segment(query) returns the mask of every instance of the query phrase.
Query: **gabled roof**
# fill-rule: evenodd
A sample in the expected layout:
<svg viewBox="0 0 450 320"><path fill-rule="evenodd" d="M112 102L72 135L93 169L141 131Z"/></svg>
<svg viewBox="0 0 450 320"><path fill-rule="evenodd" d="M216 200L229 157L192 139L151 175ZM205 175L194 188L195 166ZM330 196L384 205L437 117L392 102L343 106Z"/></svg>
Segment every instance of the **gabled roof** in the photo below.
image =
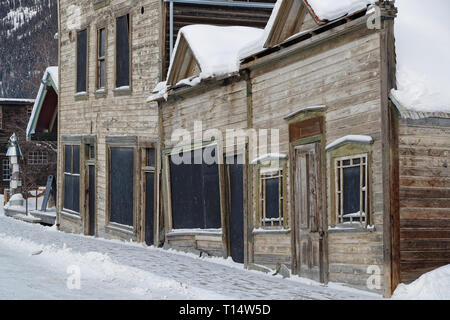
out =
<svg viewBox="0 0 450 320"><path fill-rule="evenodd" d="M315 28L322 24L353 14L359 11L366 10L369 5L374 3L378 0L278 0L275 5L270 18L261 37L252 42L241 50L239 55L241 59L262 51L266 49L282 43L293 36Z"/></svg>
<svg viewBox="0 0 450 320"><path fill-rule="evenodd" d="M179 81L187 78L191 76L199 76L203 79L233 73L239 71L239 66L238 51L245 45L262 34L263 30L255 28L237 26L233 27L223 27L208 25L192 25L181 28L179 34L175 47L168 73L167 80L167 85L175 85Z"/></svg>
<svg viewBox="0 0 450 320"><path fill-rule="evenodd" d="M231 75L238 72L240 65L239 52L241 48L256 38L260 38L263 31L262 29L238 26L230 27L224 27L208 25L190 25L180 29L179 33L170 64L167 76L167 81L158 84L152 92L156 93L147 99L148 102L156 100L166 96L167 89L186 85L193 86L205 79Z"/></svg>
<svg viewBox="0 0 450 320"><path fill-rule="evenodd" d="M52 131L56 121L57 109L58 81L58 67L50 67L47 68L41 81L40 89L39 89L28 124L26 134L27 139L30 139L33 134L35 134L38 123L48 128L48 131Z"/></svg>

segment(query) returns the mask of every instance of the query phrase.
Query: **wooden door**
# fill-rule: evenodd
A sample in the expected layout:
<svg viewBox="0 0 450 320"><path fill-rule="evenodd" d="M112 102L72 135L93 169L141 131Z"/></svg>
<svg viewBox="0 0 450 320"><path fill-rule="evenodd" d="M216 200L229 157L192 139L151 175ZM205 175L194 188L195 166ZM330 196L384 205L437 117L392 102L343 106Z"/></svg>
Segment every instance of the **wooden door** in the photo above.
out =
<svg viewBox="0 0 450 320"><path fill-rule="evenodd" d="M145 241L148 246L154 245L154 234L155 230L154 225L155 225L154 221L155 217L154 212L155 214L155 172L144 172L145 180Z"/></svg>
<svg viewBox="0 0 450 320"><path fill-rule="evenodd" d="M244 199L243 176L243 164L233 164L228 166L229 170L229 182L230 204L230 254L234 262L240 263L244 263Z"/></svg>
<svg viewBox="0 0 450 320"><path fill-rule="evenodd" d="M89 183L88 190L88 204L89 226L89 233L87 233L91 236L95 236L95 198L96 194L95 190L95 166L93 165L88 165L88 175L89 175L88 179Z"/></svg>
<svg viewBox="0 0 450 320"><path fill-rule="evenodd" d="M299 275L316 281L324 281L322 263L322 235L320 226L321 222L321 158L320 143L313 143L295 148L294 175L294 207L296 226L296 235L297 271Z"/></svg>

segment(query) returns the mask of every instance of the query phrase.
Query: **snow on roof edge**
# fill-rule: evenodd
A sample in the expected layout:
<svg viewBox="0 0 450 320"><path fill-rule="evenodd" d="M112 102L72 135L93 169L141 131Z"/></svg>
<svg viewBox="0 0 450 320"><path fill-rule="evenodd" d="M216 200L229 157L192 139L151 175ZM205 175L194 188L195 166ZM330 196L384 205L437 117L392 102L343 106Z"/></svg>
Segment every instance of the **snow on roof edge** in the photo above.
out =
<svg viewBox="0 0 450 320"><path fill-rule="evenodd" d="M361 143L369 143L373 142L373 138L371 136L365 135L348 135L337 139L326 146L325 150L327 151L336 147L344 143L352 142Z"/></svg>

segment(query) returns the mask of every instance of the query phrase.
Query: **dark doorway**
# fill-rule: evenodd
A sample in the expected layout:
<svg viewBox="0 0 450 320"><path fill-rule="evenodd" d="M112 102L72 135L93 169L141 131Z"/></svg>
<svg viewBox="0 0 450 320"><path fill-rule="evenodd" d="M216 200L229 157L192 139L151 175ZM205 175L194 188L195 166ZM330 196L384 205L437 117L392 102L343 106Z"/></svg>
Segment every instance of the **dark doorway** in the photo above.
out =
<svg viewBox="0 0 450 320"><path fill-rule="evenodd" d="M154 198L155 182L154 184L155 178L155 172L146 172L145 175L145 241L148 246L154 245Z"/></svg>
<svg viewBox="0 0 450 320"><path fill-rule="evenodd" d="M88 191L89 195L88 194L89 200L88 198L89 204L89 235L91 236L95 236L95 194L96 196L95 187L95 166L91 165L89 165L89 187Z"/></svg>
<svg viewBox="0 0 450 320"><path fill-rule="evenodd" d="M244 263L244 217L243 172L243 164L233 164L228 165L229 171L230 206L230 254L234 262Z"/></svg>

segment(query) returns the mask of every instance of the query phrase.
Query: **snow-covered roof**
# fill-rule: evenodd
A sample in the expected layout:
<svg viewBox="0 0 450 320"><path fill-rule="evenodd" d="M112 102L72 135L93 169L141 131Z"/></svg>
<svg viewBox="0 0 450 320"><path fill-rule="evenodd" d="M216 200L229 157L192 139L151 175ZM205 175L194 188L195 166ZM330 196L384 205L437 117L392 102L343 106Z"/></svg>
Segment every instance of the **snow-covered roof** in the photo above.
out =
<svg viewBox="0 0 450 320"><path fill-rule="evenodd" d="M278 0L275 5L267 24L261 37L251 42L240 50L239 55L241 59L242 59L264 50L271 34L277 26L275 25L288 23L290 21L281 21L284 19L279 19L284 3L289 10L302 10L301 6L293 4L297 4L301 1L308 9L311 15L317 23L324 23L367 9L368 6L376 2L378 0L294 0ZM292 4L287 4L288 1L292 1ZM291 36L295 36L295 32Z"/></svg>
<svg viewBox="0 0 450 320"><path fill-rule="evenodd" d="M450 118L450 63L448 58L450 54L450 38L448 34L450 23L446 17L448 11L447 4L439 4L439 10L423 10L423 1L417 0L397 0L395 4L398 8L398 15L394 27L395 31L397 62L397 90L392 90L390 96L403 118L415 119L436 117L445 118Z"/></svg>
<svg viewBox="0 0 450 320"><path fill-rule="evenodd" d="M194 86L201 82L201 80L235 73L239 71L240 63L238 54L240 49L256 38L259 38L263 31L262 29L238 26L226 27L207 25L189 25L180 29L174 49L167 75L168 83L159 83L153 92L158 93L147 100L151 102L155 98L161 97L165 95L166 86L178 86L185 85ZM184 52L191 54L194 60L193 62L200 69L198 74L188 78L176 79L175 73L177 59L184 59ZM183 40L187 43L187 47L180 57L180 52ZM169 83L175 81L177 83Z"/></svg>
<svg viewBox="0 0 450 320"><path fill-rule="evenodd" d="M0 103L17 103L21 104L34 103L35 100L34 99L30 99L12 98L1 98L0 96Z"/></svg>
<svg viewBox="0 0 450 320"><path fill-rule="evenodd" d="M41 82L40 87L36 99L34 100L34 104L32 112L27 127L26 136L28 140L31 136L31 135L35 133L35 129L44 100L47 92L47 86L51 86L58 94L58 67L48 67L45 72Z"/></svg>
<svg viewBox="0 0 450 320"><path fill-rule="evenodd" d="M366 9L369 5L373 4L379 0L376 0L313 0L303 0L308 7L309 7L312 14L315 19L322 22L335 20L344 16L353 14L354 13Z"/></svg>
<svg viewBox="0 0 450 320"><path fill-rule="evenodd" d="M438 90L428 84L424 77L400 66L397 72L397 80L398 90L393 89L391 92L390 97L403 118L415 119L437 117L446 118L450 118L450 92Z"/></svg>

